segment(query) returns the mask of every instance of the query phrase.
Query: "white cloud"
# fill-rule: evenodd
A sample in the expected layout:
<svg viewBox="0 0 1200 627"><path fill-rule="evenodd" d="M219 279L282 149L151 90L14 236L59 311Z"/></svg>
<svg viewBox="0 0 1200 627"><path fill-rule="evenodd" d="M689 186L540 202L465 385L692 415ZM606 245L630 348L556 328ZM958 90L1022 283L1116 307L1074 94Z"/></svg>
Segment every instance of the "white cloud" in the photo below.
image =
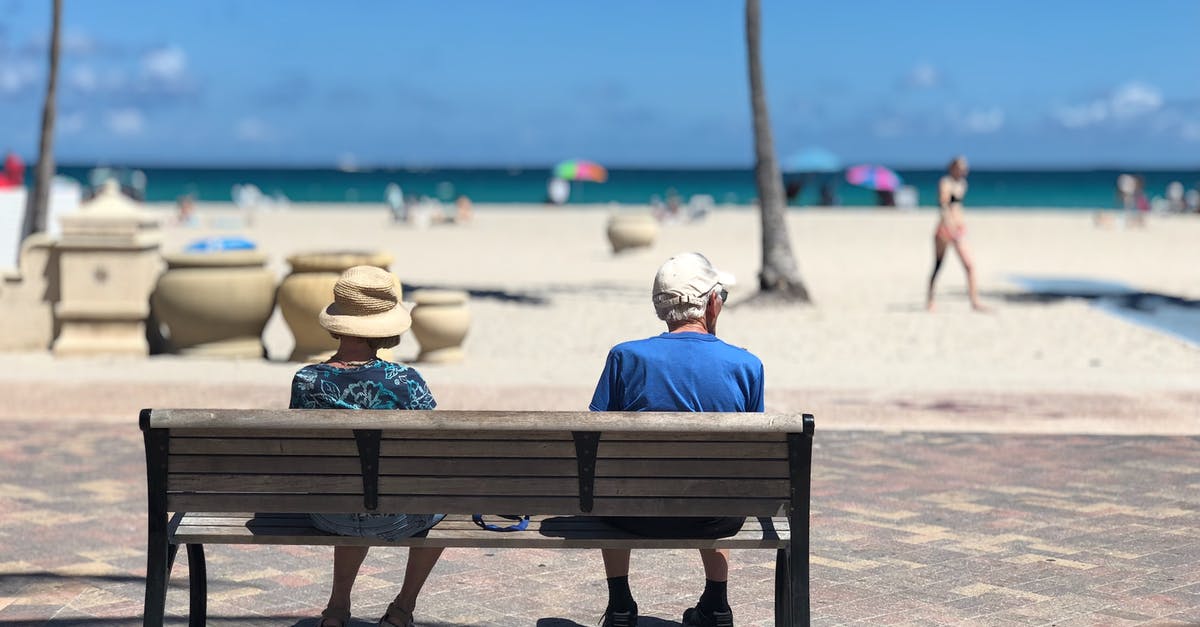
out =
<svg viewBox="0 0 1200 627"><path fill-rule="evenodd" d="M79 66L72 69L66 77L68 86L84 93L90 93L96 90L99 86L99 79L94 70L88 66Z"/></svg>
<svg viewBox="0 0 1200 627"><path fill-rule="evenodd" d="M176 45L152 50L143 55L141 62L141 67L143 75L151 79L171 83L178 82L186 78L187 72L187 60L186 53Z"/></svg>
<svg viewBox="0 0 1200 627"><path fill-rule="evenodd" d="M85 33L77 31L67 31L63 33L60 43L60 49L62 53L72 56L85 56L93 54L99 50L99 46L96 40L91 36Z"/></svg>
<svg viewBox="0 0 1200 627"><path fill-rule="evenodd" d="M1139 118L1158 111L1163 108L1164 100L1161 90L1154 86L1134 81L1118 86L1105 96L1088 102L1057 107L1054 115L1061 125L1069 129L1080 129L1108 122L1119 122Z"/></svg>
<svg viewBox="0 0 1200 627"><path fill-rule="evenodd" d="M1083 128L1104 122L1109 116L1109 111L1106 101L1094 101L1088 104L1061 107L1055 112L1055 116L1064 127L1071 129Z"/></svg>
<svg viewBox="0 0 1200 627"><path fill-rule="evenodd" d="M979 107L968 110L964 114L952 109L950 117L953 125L960 132L971 134L987 134L996 132L1004 126L1006 116L1004 110L999 107Z"/></svg>
<svg viewBox="0 0 1200 627"><path fill-rule="evenodd" d="M81 112L80 111L57 116L55 127L56 133L63 135L74 135L80 133L86 126L86 116Z"/></svg>
<svg viewBox="0 0 1200 627"><path fill-rule="evenodd" d="M940 71L931 64L922 62L912 68L905 77L903 83L905 86L913 89L928 89L937 87L942 84L942 77Z"/></svg>
<svg viewBox="0 0 1200 627"><path fill-rule="evenodd" d="M1134 82L1120 86L1110 95L1109 106L1114 118L1126 118L1139 116L1159 110L1163 104L1162 92L1158 88L1142 83Z"/></svg>
<svg viewBox="0 0 1200 627"><path fill-rule="evenodd" d="M33 62L15 60L10 58L5 60L0 66L0 94L15 95L26 91L35 86L38 81L39 73L37 66Z"/></svg>
<svg viewBox="0 0 1200 627"><path fill-rule="evenodd" d="M269 141L274 136L271 130L262 120L252 117L242 119L237 124L234 132L236 140L248 142L260 142Z"/></svg>
<svg viewBox="0 0 1200 627"><path fill-rule="evenodd" d="M126 108L108 111L105 120L107 128L114 134L122 136L132 136L139 135L144 131L145 125L145 118L140 110L133 108Z"/></svg>

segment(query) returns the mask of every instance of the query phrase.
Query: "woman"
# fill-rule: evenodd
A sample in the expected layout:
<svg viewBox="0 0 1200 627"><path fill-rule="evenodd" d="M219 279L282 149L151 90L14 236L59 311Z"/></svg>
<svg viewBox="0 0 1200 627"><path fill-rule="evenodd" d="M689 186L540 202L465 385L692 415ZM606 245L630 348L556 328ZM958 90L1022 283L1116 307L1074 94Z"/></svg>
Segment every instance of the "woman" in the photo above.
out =
<svg viewBox="0 0 1200 627"><path fill-rule="evenodd" d="M357 266L344 271L334 287L334 301L319 316L319 323L340 343L337 351L327 361L301 368L293 378L290 408L314 409L433 409L436 404L422 377L414 370L403 365L381 360L376 355L377 350L397 346L400 335L411 326L411 318L399 302L396 282L391 273L377 267ZM310 514L315 527L340 535L374 536L386 539L396 539L421 534L442 519L443 515L385 514ZM420 589L440 557L442 548L410 548L402 589L378 624L383 626L409 627L413 625L412 615ZM334 550L334 571L331 595L319 624L323 627L344 627L350 620L350 594L358 571L368 552L368 547L337 546Z"/></svg>
<svg viewBox="0 0 1200 627"><path fill-rule="evenodd" d="M972 258L964 240L966 229L963 217L962 202L968 189L966 179L969 169L966 157L958 156L953 159L947 169L947 174L940 179L938 193L939 197L940 217L934 236L935 252L935 261L927 292L927 309L933 311L935 307L934 300L934 285L948 247L953 246L964 268L967 278L969 298L974 311L987 311L979 301Z"/></svg>

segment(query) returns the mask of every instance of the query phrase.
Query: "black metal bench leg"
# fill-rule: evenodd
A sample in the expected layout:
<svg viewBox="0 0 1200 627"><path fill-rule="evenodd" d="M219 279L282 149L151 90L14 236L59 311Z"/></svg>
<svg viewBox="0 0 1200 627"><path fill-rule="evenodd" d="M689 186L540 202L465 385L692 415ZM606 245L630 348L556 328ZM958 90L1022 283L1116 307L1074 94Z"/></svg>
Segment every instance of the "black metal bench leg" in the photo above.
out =
<svg viewBox="0 0 1200 627"><path fill-rule="evenodd" d="M778 549L775 570L775 627L791 627L790 613L791 609L787 549Z"/></svg>
<svg viewBox="0 0 1200 627"><path fill-rule="evenodd" d="M149 533L147 552L147 568L143 620L144 627L160 627L164 620L166 592L170 569L170 563L174 553L173 546L168 546L164 521L161 529L151 529Z"/></svg>
<svg viewBox="0 0 1200 627"><path fill-rule="evenodd" d="M189 573L189 627L204 627L207 619L206 614L207 584L206 567L202 544L187 544L187 549Z"/></svg>
<svg viewBox="0 0 1200 627"><path fill-rule="evenodd" d="M788 566L788 581L790 605L790 615L791 625L807 627L810 623L809 574L807 529L804 529L800 538L793 535L787 556ZM794 535L798 530L793 530Z"/></svg>

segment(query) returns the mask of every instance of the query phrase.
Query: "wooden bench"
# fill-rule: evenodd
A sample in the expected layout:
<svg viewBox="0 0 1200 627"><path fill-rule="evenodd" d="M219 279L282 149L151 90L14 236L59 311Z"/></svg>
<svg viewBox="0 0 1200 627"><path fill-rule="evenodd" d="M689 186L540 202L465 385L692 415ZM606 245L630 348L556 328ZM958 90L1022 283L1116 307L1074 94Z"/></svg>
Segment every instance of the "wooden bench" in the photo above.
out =
<svg viewBox="0 0 1200 627"><path fill-rule="evenodd" d="M204 625L207 614L203 544L264 544L418 546L501 548L687 548L776 549L776 625L809 625L808 556L810 471L814 419L808 414L684 413L155 409L141 412L147 464L149 515L144 625L162 625L169 573L179 546L186 546L190 572L190 625ZM311 526L305 513L376 512L438 512L450 515L424 537L393 542L327 534ZM594 516L748 516L747 523L738 535L721 539L644 538L617 531ZM515 513L536 515L526 531L504 533L484 530L471 523L470 513Z"/></svg>

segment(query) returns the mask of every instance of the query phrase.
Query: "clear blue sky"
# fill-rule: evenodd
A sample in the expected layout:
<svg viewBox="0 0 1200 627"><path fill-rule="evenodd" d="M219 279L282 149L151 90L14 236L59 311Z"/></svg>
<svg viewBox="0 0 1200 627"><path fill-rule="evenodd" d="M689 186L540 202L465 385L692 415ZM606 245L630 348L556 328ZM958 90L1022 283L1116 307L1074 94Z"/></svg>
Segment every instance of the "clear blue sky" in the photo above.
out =
<svg viewBox="0 0 1200 627"><path fill-rule="evenodd" d="M263 0L66 0L57 146L59 161L200 164L328 164L487 165L544 164L575 155L615 165L745 166L752 162L742 4L739 0L479 1L436 2ZM1092 0L1027 0L938 2L763 0L764 59L777 152L782 156L809 145L822 145L850 161L876 161L896 166L941 165L956 153L969 154L976 166L1196 166L1200 158L1200 1L1180 0L1111 3ZM45 75L50 0L0 0L0 145L34 156Z"/></svg>

